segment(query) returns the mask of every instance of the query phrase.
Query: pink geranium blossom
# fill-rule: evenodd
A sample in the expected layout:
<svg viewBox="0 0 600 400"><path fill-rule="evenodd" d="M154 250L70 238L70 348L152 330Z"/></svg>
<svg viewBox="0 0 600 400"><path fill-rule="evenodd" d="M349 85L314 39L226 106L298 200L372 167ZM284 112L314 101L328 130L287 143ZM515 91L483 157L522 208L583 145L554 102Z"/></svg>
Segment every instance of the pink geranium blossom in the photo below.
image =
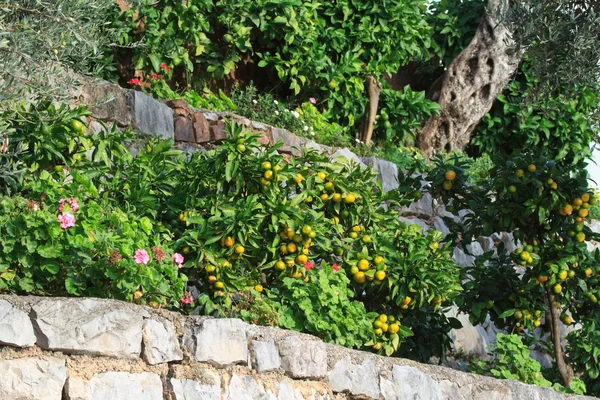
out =
<svg viewBox="0 0 600 400"><path fill-rule="evenodd" d="M142 264L147 265L150 259L149 255L147 251L143 249L137 249L134 255L134 261L138 264Z"/></svg>
<svg viewBox="0 0 600 400"><path fill-rule="evenodd" d="M59 204L58 211L63 213L64 209L64 204L67 203L73 212L77 212L79 208L79 205L77 201L74 197L69 198L71 199L67 199L63 198L59 200Z"/></svg>
<svg viewBox="0 0 600 400"><path fill-rule="evenodd" d="M75 224L76 220L74 215L68 212L63 212L65 213L60 214L57 218L60 223L60 228L65 229L75 226Z"/></svg>
<svg viewBox="0 0 600 400"><path fill-rule="evenodd" d="M315 268L315 266L313 262L307 261L304 266L305 269L308 270Z"/></svg>
<svg viewBox="0 0 600 400"><path fill-rule="evenodd" d="M177 253L174 253L172 256L173 260L178 267L178 268L182 268L183 266L184 258L181 254Z"/></svg>
<svg viewBox="0 0 600 400"><path fill-rule="evenodd" d="M337 272L341 269L340 268L335 262L332 266L332 269Z"/></svg>
<svg viewBox="0 0 600 400"><path fill-rule="evenodd" d="M309 98L310 104L311 102L314 106L317 102L316 99L314 97L310 97L312 98Z"/></svg>
<svg viewBox="0 0 600 400"><path fill-rule="evenodd" d="M190 304L194 299L190 292L186 292L186 295L181 298L181 303L184 304Z"/></svg>

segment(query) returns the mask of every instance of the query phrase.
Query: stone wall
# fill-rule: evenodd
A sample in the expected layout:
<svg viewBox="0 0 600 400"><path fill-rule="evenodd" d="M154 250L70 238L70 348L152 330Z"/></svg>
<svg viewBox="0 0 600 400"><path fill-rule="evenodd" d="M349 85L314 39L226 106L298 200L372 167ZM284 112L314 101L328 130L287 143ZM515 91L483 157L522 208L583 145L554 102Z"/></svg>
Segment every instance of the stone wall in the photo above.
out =
<svg viewBox="0 0 600 400"><path fill-rule="evenodd" d="M220 400L383 399L563 399L568 398L549 389L464 373L444 367L416 363L408 360L382 357L325 343L315 337L281 329L249 325L238 319L214 319L203 317L192 317L111 300L63 298L0 296L0 399L73 400L197 400Z"/></svg>

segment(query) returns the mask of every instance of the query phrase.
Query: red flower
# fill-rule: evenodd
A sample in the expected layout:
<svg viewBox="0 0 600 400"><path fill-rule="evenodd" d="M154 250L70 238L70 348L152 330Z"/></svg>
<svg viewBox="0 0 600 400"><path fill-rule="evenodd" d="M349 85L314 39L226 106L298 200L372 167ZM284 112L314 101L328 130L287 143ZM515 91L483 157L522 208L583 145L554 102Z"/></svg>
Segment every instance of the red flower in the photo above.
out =
<svg viewBox="0 0 600 400"><path fill-rule="evenodd" d="M171 70L171 67L170 66L166 66L166 68L167 72Z"/></svg>
<svg viewBox="0 0 600 400"><path fill-rule="evenodd" d="M161 69L166 69L166 67L167 67L165 63L162 63L160 66Z"/></svg>
<svg viewBox="0 0 600 400"><path fill-rule="evenodd" d="M332 266L332 269L337 272L341 269L340 268L335 262Z"/></svg>
<svg viewBox="0 0 600 400"><path fill-rule="evenodd" d="M135 77L131 79L127 82L131 85L138 85L140 83L140 79L136 77Z"/></svg>
<svg viewBox="0 0 600 400"><path fill-rule="evenodd" d="M315 267L314 263L313 263L309 261L307 261L304 266L305 269L308 270L315 268Z"/></svg>
<svg viewBox="0 0 600 400"><path fill-rule="evenodd" d="M152 77L155 81L156 80L158 79L158 74L154 73Z"/></svg>

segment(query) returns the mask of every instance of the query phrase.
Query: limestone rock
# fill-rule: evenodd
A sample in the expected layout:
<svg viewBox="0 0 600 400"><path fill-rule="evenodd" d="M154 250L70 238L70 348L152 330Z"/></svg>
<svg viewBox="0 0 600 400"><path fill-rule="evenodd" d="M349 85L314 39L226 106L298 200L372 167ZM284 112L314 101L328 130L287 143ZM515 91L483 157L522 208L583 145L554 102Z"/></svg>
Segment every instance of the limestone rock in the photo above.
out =
<svg viewBox="0 0 600 400"><path fill-rule="evenodd" d="M225 396L225 400L278 400L276 396L270 391L266 391L262 384L257 381L253 376L234 374L231 378Z"/></svg>
<svg viewBox="0 0 600 400"><path fill-rule="evenodd" d="M167 362L181 360L183 359L183 354L181 349L172 323L165 319L155 320L157 319L148 319L144 321L143 332L142 330L144 348L143 355L144 360L150 365L154 365Z"/></svg>
<svg viewBox="0 0 600 400"><path fill-rule="evenodd" d="M31 321L28 315L23 311L14 307L7 301L0 299L0 345L5 345L21 347L29 347L35 345L36 339Z"/></svg>
<svg viewBox="0 0 600 400"><path fill-rule="evenodd" d="M231 364L247 364L248 358L248 346L246 336L247 324L239 319L206 319L198 326L192 326L186 328L183 340L184 344L199 362L207 362L217 366L223 366Z"/></svg>
<svg viewBox="0 0 600 400"><path fill-rule="evenodd" d="M42 359L32 358L27 358L8 360L0 360L0 399L21 400L61 400L63 388L66 378L66 369L64 360L52 357Z"/></svg>
<svg viewBox="0 0 600 400"><path fill-rule="evenodd" d="M458 266L464 267L473 265L474 261L475 261L475 257L465 254L465 252L461 249L457 247L454 250L453 254L453 258L455 262Z"/></svg>
<svg viewBox="0 0 600 400"><path fill-rule="evenodd" d="M259 372L264 372L276 370L280 368L281 364L278 351L273 340L263 341L257 341L252 342L250 346L252 359L252 366Z"/></svg>
<svg viewBox="0 0 600 400"><path fill-rule="evenodd" d="M434 212L433 207L433 198L429 193L425 193L420 199L414 202L410 205L408 207L404 207L400 210L402 215L410 215L423 216L429 218L433 217Z"/></svg>
<svg viewBox="0 0 600 400"><path fill-rule="evenodd" d="M281 358L281 366L288 375L294 378L321 378L326 375L327 363L327 356L325 344L320 341L308 339L304 339L296 335L291 335L282 340L279 344L279 350Z"/></svg>
<svg viewBox="0 0 600 400"><path fill-rule="evenodd" d="M384 400L442 400L442 394L439 383L435 381L427 375L413 367L394 365L392 371L392 381L381 377L380 382L382 395Z"/></svg>
<svg viewBox="0 0 600 400"><path fill-rule="evenodd" d="M449 234L450 234L450 230L449 229L442 218L438 216L435 216L433 220L433 228L441 232L442 236L445 237Z"/></svg>
<svg viewBox="0 0 600 400"><path fill-rule="evenodd" d="M332 370L328 374L328 384L334 392L347 392L354 396L362 395L374 399L378 399L380 395L380 391L378 379L378 374L376 369L372 362L368 359L363 361L363 363L358 365L353 363L348 357L337 362Z"/></svg>
<svg viewBox="0 0 600 400"><path fill-rule="evenodd" d="M129 102L134 115L133 128L137 131L148 135L157 136L163 139L174 139L174 118L173 111L165 104L139 91L130 90L129 93Z"/></svg>
<svg viewBox="0 0 600 400"><path fill-rule="evenodd" d="M67 400L128 400L132 399L147 400L163 400L163 389L161 380L159 375L151 373L139 373L135 374L124 372L103 372L95 375L87 382L77 378L71 382L71 377L66 389L66 396Z"/></svg>
<svg viewBox="0 0 600 400"><path fill-rule="evenodd" d="M376 171L378 175L378 178L381 182L383 191L386 192L399 188L398 173L398 169L397 165L389 161L383 160L373 157L367 157L360 160L365 164L370 165L372 169Z"/></svg>
<svg viewBox="0 0 600 400"><path fill-rule="evenodd" d="M175 395L174 400L221 400L221 392L220 379L218 373L212 373L214 374L203 381L184 379L170 379L174 394Z"/></svg>
<svg viewBox="0 0 600 400"><path fill-rule="evenodd" d="M78 353L126 358L139 358L141 351L143 314L130 305L114 301L88 298L86 299L47 299L39 302L32 307L33 320L37 338L37 343L42 349L63 351L67 353Z"/></svg>
<svg viewBox="0 0 600 400"><path fill-rule="evenodd" d="M333 160L337 159L343 163L345 158L346 162L350 161L351 160L360 165L364 167L366 167L366 166L355 153L351 152L349 149L345 148L341 149L339 149L332 154L329 158Z"/></svg>
<svg viewBox="0 0 600 400"><path fill-rule="evenodd" d="M117 85L104 81L83 77L82 93L80 99L82 103L88 105L92 116L96 119L107 121L115 121L120 127L129 126L132 122L132 116L130 112L127 90L122 89Z"/></svg>

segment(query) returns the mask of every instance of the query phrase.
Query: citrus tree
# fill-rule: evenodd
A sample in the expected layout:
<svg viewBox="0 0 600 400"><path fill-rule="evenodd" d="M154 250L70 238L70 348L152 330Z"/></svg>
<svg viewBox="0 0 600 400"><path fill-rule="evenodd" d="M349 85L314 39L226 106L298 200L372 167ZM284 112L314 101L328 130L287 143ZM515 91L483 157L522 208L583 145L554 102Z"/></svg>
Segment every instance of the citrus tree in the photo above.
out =
<svg viewBox="0 0 600 400"><path fill-rule="evenodd" d="M451 245L440 245L441 235L435 231L424 234L416 227L408 227L398 221L397 207L414 201L417 179L405 177L400 189L384 193L372 171L346 159L331 160L308 149L302 157L286 159L275 151L279 146L260 149L256 136L242 131L240 125L228 125L229 138L219 147L206 153L193 155L185 169L185 174L162 216L178 235L176 247L187 258L183 269L193 282L194 304L204 313L230 314L250 292L256 300L269 303L280 315L280 325L311 332L327 339L355 347L370 346L386 355L396 352L403 341L415 354L423 351L422 360L434 355L442 356L448 343L446 334L458 321L446 319L441 311L460 292L459 273L450 258Z"/></svg>
<svg viewBox="0 0 600 400"><path fill-rule="evenodd" d="M452 210L468 210L461 224L452 224L456 232L460 232L462 245L481 235L489 236L494 232L512 232L518 243L516 250L510 254L502 244L498 247L497 258L488 253L479 258L473 267L467 268L464 296L457 301L463 310L469 312L472 323L481 323L489 316L498 326L520 334L532 334L537 329L546 329L551 335L551 347L562 382L568 387L574 378L573 366L587 378L597 378L597 353L590 360L577 349L599 346L586 326L595 326L597 315L598 268L599 252L588 252L585 241L596 237L585 224L590 208L597 200L588 189L585 170L573 170L564 164L560 164L541 155L521 154L507 158L496 156L492 170L480 172L480 178L474 185L465 183L466 164L457 158L444 161L440 158L429 176L431 192ZM583 324L584 328L571 336L578 339L567 354L562 346L560 328L561 320L564 325Z"/></svg>

